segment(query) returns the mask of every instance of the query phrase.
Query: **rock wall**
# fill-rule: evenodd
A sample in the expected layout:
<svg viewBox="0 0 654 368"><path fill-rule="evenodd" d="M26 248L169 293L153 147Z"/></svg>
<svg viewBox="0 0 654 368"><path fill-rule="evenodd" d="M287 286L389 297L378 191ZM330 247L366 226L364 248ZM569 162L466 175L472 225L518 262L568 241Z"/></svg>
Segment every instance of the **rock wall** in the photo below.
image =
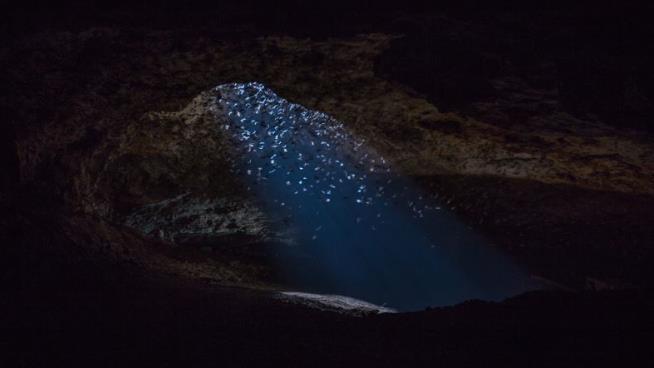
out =
<svg viewBox="0 0 654 368"><path fill-rule="evenodd" d="M555 96L525 84L519 74L489 79L495 98L470 96L478 114L454 108L468 97L447 107L416 86L388 75L382 64L402 65L396 56L401 33L386 32L317 39L282 36L264 36L231 30L161 30L123 26L37 33L16 40L2 51L2 65L8 72L1 104L8 111L14 133L21 191L58 216L87 216L123 226L125 221L151 235L148 241L170 241L171 230L157 222L148 224L144 218L169 208L172 218L189 222L178 229L212 226L222 230L218 217L203 217L217 202L243 199L228 172L225 147L212 119L206 119L211 88L226 82L260 81L293 102L330 114L390 160L394 167L408 175L432 178L437 184L434 190L474 222L483 219L489 233L528 233L532 236L516 242L508 235L496 236L497 242L510 249L524 243L525 252L547 264L542 269L556 268L559 258L570 259L571 270L589 254L602 253L594 272L607 277L623 278L623 260L637 260L639 272L628 277L632 282L646 274L646 260L651 258L651 235L646 226L653 216L649 208L654 188L654 148L650 134L616 127L599 119L592 119L569 112ZM576 235L565 234L587 219L595 229L610 228L614 235L597 243L593 251ZM550 101L554 109L526 109L527 119L519 119L505 111L516 103L522 108L535 101ZM262 225L253 209L250 220L231 227L258 234ZM612 207L617 202L626 207L636 207L641 215L624 220ZM561 236L537 243L539 224L545 222L549 234L565 230ZM558 199L579 191L565 204L539 203L550 195ZM462 23L456 20L441 23L444 33L457 31ZM635 232L623 248L625 223ZM553 259L545 256L554 243L559 251ZM515 213L527 213L528 223L520 222ZM465 195L468 189L480 195L474 198ZM458 51L436 48L436 54ZM468 55L460 49L455 61ZM526 194L516 201L515 190ZM229 214L230 203L219 209ZM515 224L506 230L496 224ZM569 218L570 210L582 217ZM432 66L447 69L447 63Z"/></svg>

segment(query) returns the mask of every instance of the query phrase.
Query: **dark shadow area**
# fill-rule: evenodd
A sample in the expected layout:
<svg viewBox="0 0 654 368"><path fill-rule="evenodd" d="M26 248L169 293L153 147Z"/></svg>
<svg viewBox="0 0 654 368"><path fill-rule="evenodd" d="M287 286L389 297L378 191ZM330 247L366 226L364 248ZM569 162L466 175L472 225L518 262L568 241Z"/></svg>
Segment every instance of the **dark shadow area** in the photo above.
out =
<svg viewBox="0 0 654 368"><path fill-rule="evenodd" d="M171 1L151 1L29 1L3 5L0 41L0 110L4 111L0 139L0 367L115 366L495 366L510 367L651 366L654 362L654 283L654 174L654 50L651 5L592 1L539 3L462 1L383 4L377 2L237 1ZM247 227L270 225L243 209L245 188L236 183L222 156L227 151L215 120L206 120L208 91L221 83L263 81L286 99L329 114L391 158L401 174L417 181L419 189L434 195L451 216L445 222L431 221L424 226L434 233L479 232L485 247L510 255L553 290L531 292L495 302L469 301L447 307L422 309L423 299L410 305L411 313L355 316L321 311L278 299L286 277L271 265L286 244ZM370 251L372 241L391 244L411 226L399 219L379 236L363 237L361 249ZM424 259L396 268L415 275L431 263ZM357 210L345 204L327 215L332 222ZM326 239L352 245L340 226ZM395 266L402 253L385 255L383 264ZM300 262L298 269L312 275L316 264ZM306 214L301 220L315 231L317 220ZM199 224L221 233L186 231ZM138 212L141 228L125 219ZM346 287L319 290L339 293Z"/></svg>
<svg viewBox="0 0 654 368"><path fill-rule="evenodd" d="M488 120L489 116L477 103L499 104L506 118L494 120L499 124L520 124L533 115L564 111L581 118L597 119L620 128L637 128L652 131L651 118L654 112L654 73L652 69L654 50L648 40L654 36L654 31L648 15L635 13L583 13L579 12L509 13L463 14L459 18L431 17L402 18L393 24L406 36L399 39L379 58L376 71L380 75L408 85L417 92L426 96L444 111L459 111ZM540 94L536 99L530 92Z"/></svg>

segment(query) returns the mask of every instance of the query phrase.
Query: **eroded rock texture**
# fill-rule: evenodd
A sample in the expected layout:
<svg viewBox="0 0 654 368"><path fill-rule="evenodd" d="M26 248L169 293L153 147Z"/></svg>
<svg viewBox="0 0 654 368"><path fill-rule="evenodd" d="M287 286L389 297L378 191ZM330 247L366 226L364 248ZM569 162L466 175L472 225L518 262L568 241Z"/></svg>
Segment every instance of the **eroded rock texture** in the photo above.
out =
<svg viewBox="0 0 654 368"><path fill-rule="evenodd" d="M211 242L243 244L242 251L260 261L263 246L254 245L264 237L266 221L233 182L223 136L215 122L211 88L227 82L260 81L290 100L339 119L351 133L364 138L404 174L417 177L455 211L492 236L496 243L528 261L536 273L582 287L587 278L601 280L608 285L647 284L651 271L647 265L654 257L651 226L654 188L654 149L651 135L611 123L606 114L596 118L588 108L569 108L574 96L587 91L565 77L575 66L555 73L542 64L531 75L527 61L514 70L498 57L513 60L505 45L493 45L480 55L446 35L462 35L471 46L483 41L483 29L470 28L455 19L410 21L409 27L395 25L383 32L318 39L287 36L258 36L254 33L215 33L184 29L169 31L124 26L38 33L20 38L3 53L3 63L8 73L1 104L8 111L16 145L7 154L19 174L10 184L19 187L6 205L14 209L33 202L40 213L22 213L21 231L28 231L43 218L81 250L95 249L160 269L219 280L251 282L260 277L258 261L244 261L238 250L203 252L182 243L207 244L198 234L216 236ZM412 45L423 24L438 25L443 38L432 44ZM416 69L428 77L421 85L408 72L417 60L432 60ZM600 95L594 106L607 101Z"/></svg>

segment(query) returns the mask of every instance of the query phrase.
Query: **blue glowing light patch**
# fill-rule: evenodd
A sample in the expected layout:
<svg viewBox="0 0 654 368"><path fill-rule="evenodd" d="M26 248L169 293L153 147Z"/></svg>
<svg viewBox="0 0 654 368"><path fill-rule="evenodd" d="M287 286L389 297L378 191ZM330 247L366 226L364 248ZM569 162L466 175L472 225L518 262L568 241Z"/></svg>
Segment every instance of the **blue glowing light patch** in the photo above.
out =
<svg viewBox="0 0 654 368"><path fill-rule="evenodd" d="M223 84L216 88L221 97L218 103L229 119L222 127L232 141L235 158L233 172L241 177L244 184L261 203L267 213L290 231L294 246L280 243L275 263L285 275L287 283L305 291L350 296L403 311L452 304L474 298L498 300L539 286L508 258L489 246L484 239L462 223L431 196L421 192L409 179L397 174L383 157L347 131L343 125L328 115L288 102L260 83Z"/></svg>

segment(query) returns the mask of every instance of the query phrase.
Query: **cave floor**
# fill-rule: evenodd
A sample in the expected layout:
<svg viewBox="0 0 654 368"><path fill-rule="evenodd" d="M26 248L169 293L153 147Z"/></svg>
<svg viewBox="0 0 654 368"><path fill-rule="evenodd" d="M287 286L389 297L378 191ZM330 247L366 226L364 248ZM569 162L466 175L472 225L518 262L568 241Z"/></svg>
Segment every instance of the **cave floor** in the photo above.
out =
<svg viewBox="0 0 654 368"><path fill-rule="evenodd" d="M648 343L653 337L653 294L631 291L575 294L556 292L536 292L500 303L468 302L457 306L405 314L372 315L357 317L311 309L272 298L270 293L238 288L227 288L195 281L183 281L176 277L155 276L122 269L105 271L113 273L110 279L92 283L92 288L55 285L46 291L25 289L12 300L3 300L3 359L14 360L20 366L114 366L118 365L197 366L265 365L316 366L352 365L381 366L446 364L450 366L467 366L500 362L504 366L636 366L654 359Z"/></svg>

